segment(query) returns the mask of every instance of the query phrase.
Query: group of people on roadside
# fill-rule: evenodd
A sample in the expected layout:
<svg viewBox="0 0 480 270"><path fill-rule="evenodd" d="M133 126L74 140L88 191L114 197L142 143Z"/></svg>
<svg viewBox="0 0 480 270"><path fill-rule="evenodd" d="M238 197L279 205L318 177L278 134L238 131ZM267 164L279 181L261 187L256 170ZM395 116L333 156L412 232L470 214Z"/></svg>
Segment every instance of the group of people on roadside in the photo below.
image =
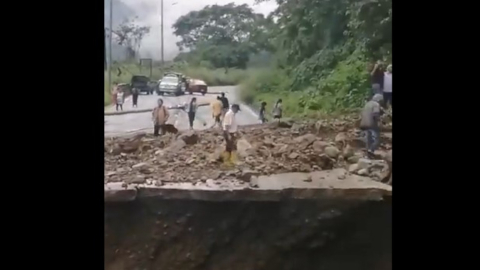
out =
<svg viewBox="0 0 480 270"><path fill-rule="evenodd" d="M275 104L272 110L272 115L273 119L281 120L283 109L282 103L282 99L278 99ZM261 103L261 105L259 113L259 120L263 123L269 122L266 116L266 108L267 104L265 101Z"/></svg>
<svg viewBox="0 0 480 270"><path fill-rule="evenodd" d="M361 117L360 128L364 131L365 135L367 150L367 155L370 157L375 157L374 152L378 148L380 141L380 117L389 104L393 110L392 99L392 64L387 66L386 70L383 69L384 65L381 61L377 61L371 72L372 86L372 97L364 106L361 112Z"/></svg>
<svg viewBox="0 0 480 270"><path fill-rule="evenodd" d="M125 101L125 90L119 84L115 82L111 93L112 99L116 106L116 111L120 111L119 110L123 111L123 105ZM131 89L132 99L132 107L138 107L137 103L140 92L138 88L133 88Z"/></svg>

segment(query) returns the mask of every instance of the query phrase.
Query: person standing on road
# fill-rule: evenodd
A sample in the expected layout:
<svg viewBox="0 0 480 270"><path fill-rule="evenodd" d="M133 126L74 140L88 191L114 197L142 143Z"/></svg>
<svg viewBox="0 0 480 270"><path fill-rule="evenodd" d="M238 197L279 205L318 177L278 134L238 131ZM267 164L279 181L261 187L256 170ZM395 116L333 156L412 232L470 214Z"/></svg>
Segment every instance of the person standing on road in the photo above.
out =
<svg viewBox="0 0 480 270"><path fill-rule="evenodd" d="M387 69L385 73L384 74L383 96L384 100L384 104L385 108L389 105L393 108L392 95L392 64L391 64L387 66Z"/></svg>
<svg viewBox="0 0 480 270"><path fill-rule="evenodd" d="M112 101L112 105L115 104L116 104L117 95L118 91L118 86L116 82L114 82L113 85L111 92Z"/></svg>
<svg viewBox="0 0 480 270"><path fill-rule="evenodd" d="M124 91L122 89L118 89L117 91L116 98L116 111L120 110L119 109L119 107L122 112L123 110L124 96Z"/></svg>
<svg viewBox="0 0 480 270"><path fill-rule="evenodd" d="M188 115L190 129L193 129L193 124L195 119L195 115L198 107L196 100L196 97L193 97L190 102L186 107L186 111Z"/></svg>
<svg viewBox="0 0 480 270"><path fill-rule="evenodd" d="M214 123L211 128L215 127L215 125L219 125L217 126L221 127L221 119L223 112L223 107L220 95L216 97L218 98L211 103L212 112L212 116L214 119Z"/></svg>
<svg viewBox="0 0 480 270"><path fill-rule="evenodd" d="M221 100L223 108L222 115L223 118L224 116L229 109L230 109L229 102L228 98L226 97L224 92L222 92L221 95Z"/></svg>
<svg viewBox="0 0 480 270"><path fill-rule="evenodd" d="M372 93L372 97L376 94L382 94L384 81L384 77L383 62L379 60L378 60L374 66L374 67L370 74L371 75Z"/></svg>
<svg viewBox="0 0 480 270"><path fill-rule="evenodd" d="M223 122L223 126L224 138L226 142L226 147L223 159L225 163L229 165L237 163L237 157L236 134L238 127L236 120L236 115L240 108L238 104L233 104L229 110L225 115Z"/></svg>
<svg viewBox="0 0 480 270"><path fill-rule="evenodd" d="M153 110L152 114L152 118L154 125L154 136L159 136L159 132L162 135L164 135L166 131L165 129L165 125L170 115L169 114L168 109L164 106L163 101L162 99L158 99L157 102L157 107Z"/></svg>
<svg viewBox="0 0 480 270"><path fill-rule="evenodd" d="M263 123L265 123L269 120L267 120L265 115L266 111L266 107L267 103L262 101L260 110L259 115L259 120Z"/></svg>
<svg viewBox="0 0 480 270"><path fill-rule="evenodd" d="M273 118L276 119L280 120L282 116L283 107L282 106L282 99L278 99L272 111Z"/></svg>
<svg viewBox="0 0 480 270"><path fill-rule="evenodd" d="M133 88L132 91L132 103L133 103L132 107L138 107L137 103L139 94L139 89L137 88Z"/></svg>
<svg viewBox="0 0 480 270"><path fill-rule="evenodd" d="M383 101L383 95L379 94L375 94L371 100L366 103L361 113L361 118L360 127L364 132L366 136L367 154L370 157L374 157L374 152L379 145L380 133L379 125L381 112L381 104Z"/></svg>

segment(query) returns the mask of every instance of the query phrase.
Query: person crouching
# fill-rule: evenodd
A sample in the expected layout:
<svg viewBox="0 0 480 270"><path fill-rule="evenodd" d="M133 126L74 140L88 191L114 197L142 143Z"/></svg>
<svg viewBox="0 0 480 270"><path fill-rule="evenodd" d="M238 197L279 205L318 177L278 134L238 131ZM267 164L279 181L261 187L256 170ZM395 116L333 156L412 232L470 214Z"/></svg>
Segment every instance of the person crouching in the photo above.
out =
<svg viewBox="0 0 480 270"><path fill-rule="evenodd" d="M223 160L226 164L231 165L235 164L237 161L236 137L236 134L238 127L236 120L236 115L240 108L238 104L232 104L231 108L227 112L223 120L223 127L224 137L226 144L226 148L223 156Z"/></svg>

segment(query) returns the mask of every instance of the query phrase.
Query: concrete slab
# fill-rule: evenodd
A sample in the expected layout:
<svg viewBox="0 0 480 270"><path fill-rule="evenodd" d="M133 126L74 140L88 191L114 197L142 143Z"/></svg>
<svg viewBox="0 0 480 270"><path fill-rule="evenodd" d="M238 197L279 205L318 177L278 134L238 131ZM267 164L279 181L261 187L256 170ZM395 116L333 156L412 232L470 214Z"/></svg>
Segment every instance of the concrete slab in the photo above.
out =
<svg viewBox="0 0 480 270"><path fill-rule="evenodd" d="M311 173L289 173L258 177L247 183L238 180L224 181L207 180L206 182L190 183L168 183L162 186L140 185L131 185L123 188L120 183L109 183L105 185L105 198L105 202L124 201L129 201L137 199L154 197L164 199L183 199L209 201L276 201L293 199L308 200L336 199L347 200L380 200L385 196L392 196L392 187L372 180L366 177L349 174L344 168L327 171L319 171Z"/></svg>

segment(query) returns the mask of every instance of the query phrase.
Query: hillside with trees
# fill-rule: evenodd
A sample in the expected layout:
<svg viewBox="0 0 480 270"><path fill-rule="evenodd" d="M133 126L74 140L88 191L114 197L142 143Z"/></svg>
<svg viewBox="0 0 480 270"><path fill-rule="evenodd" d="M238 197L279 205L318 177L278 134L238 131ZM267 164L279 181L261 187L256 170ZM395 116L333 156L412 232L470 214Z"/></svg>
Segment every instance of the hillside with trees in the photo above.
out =
<svg viewBox="0 0 480 270"><path fill-rule="evenodd" d="M242 85L242 97L248 103L257 104L261 101L266 101L271 105L276 98L282 98L288 113L300 115L311 115L320 112L330 113L355 109L362 105L369 90L369 70L374 62L379 59L392 61L392 0L259 0L259 2L268 1L277 1L278 8L267 17L253 12L252 8L247 5L208 6L199 11L191 12L179 18L174 25L175 34L182 39L177 45L184 51L174 60L196 66L215 68L222 68L226 74L233 69L249 69L253 64L265 67L251 71Z"/></svg>

